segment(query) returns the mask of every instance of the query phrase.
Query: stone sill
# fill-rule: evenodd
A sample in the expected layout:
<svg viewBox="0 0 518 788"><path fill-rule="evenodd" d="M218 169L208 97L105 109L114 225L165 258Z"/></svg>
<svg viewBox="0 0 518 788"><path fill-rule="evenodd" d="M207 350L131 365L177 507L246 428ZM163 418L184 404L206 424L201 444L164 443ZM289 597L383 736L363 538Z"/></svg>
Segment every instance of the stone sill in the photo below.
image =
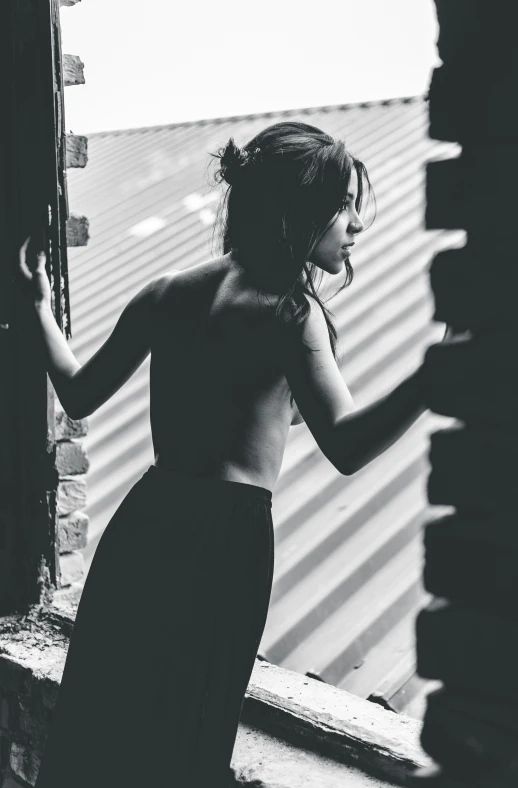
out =
<svg viewBox="0 0 518 788"><path fill-rule="evenodd" d="M431 763L419 745L420 721L384 709L380 706L319 681L258 659L254 667L245 698L232 764L238 786L252 785L256 788L292 788L303 785L331 788L346 785L350 788L377 788L383 786L407 784L408 775L417 768ZM29 616L12 616L0 618L0 677L11 676L11 691L38 696L47 708L53 707L58 691L81 589L79 585L56 593L52 606L33 609Z"/></svg>
<svg viewBox="0 0 518 788"><path fill-rule="evenodd" d="M266 732L241 722L239 728L233 755L232 764L236 786L248 786L255 788L387 788L395 784L368 775L354 766L340 763L333 759L289 743Z"/></svg>
<svg viewBox="0 0 518 788"><path fill-rule="evenodd" d="M245 698L241 721L245 725L250 725L282 740L345 765L353 766L387 782L380 784L405 784L409 775L418 767L432 765L431 761L421 749L419 739L422 725L420 721L396 713L330 685L264 661L256 661Z"/></svg>

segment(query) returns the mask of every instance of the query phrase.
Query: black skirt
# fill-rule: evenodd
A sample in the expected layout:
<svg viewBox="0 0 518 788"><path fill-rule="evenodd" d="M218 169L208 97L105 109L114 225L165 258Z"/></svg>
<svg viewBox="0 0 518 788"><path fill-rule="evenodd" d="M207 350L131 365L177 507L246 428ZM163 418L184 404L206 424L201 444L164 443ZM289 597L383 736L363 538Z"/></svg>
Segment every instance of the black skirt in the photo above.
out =
<svg viewBox="0 0 518 788"><path fill-rule="evenodd" d="M100 540L83 589L57 701L35 788L227 788L231 783L230 765L244 698L266 622L274 569L274 546L270 491L254 485L214 479L199 479L151 466L131 489L111 519Z"/></svg>

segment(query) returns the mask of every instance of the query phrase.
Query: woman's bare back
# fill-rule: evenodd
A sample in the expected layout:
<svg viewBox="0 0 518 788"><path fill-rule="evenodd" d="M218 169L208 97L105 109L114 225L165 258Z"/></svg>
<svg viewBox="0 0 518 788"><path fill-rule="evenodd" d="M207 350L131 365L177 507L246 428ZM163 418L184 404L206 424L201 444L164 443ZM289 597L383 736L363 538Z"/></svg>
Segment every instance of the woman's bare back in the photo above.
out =
<svg viewBox="0 0 518 788"><path fill-rule="evenodd" d="M297 409L291 406L289 387L278 363L273 330L275 296L266 298L246 282L243 272L228 255L172 275L160 304L151 352L150 404L152 432L156 463L188 475L209 476L258 485L272 490L278 476L290 425L302 421Z"/></svg>

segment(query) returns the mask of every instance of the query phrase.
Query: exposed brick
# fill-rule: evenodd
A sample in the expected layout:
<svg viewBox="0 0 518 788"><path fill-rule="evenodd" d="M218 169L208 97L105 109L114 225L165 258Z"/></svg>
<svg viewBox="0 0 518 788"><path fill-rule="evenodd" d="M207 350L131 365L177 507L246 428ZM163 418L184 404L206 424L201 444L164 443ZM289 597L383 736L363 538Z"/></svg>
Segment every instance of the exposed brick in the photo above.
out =
<svg viewBox="0 0 518 788"><path fill-rule="evenodd" d="M67 516L58 518L59 548L60 552L69 552L84 548L87 544L87 536L89 521L89 517L81 511L75 511Z"/></svg>
<svg viewBox="0 0 518 788"><path fill-rule="evenodd" d="M89 470L89 461L84 446L80 443L72 440L56 443L56 467L60 476L84 474Z"/></svg>
<svg viewBox="0 0 518 788"><path fill-rule="evenodd" d="M494 34L495 21L487 11L487 0L455 0L455 4L449 0L435 0L438 21L440 26L437 44L441 59L446 62L457 58L464 60L466 56L466 51L474 48L475 44L487 38L488 31L493 27L492 33ZM500 37L502 32L497 22L496 24Z"/></svg>
<svg viewBox="0 0 518 788"><path fill-rule="evenodd" d="M488 143L518 139L518 116L515 104L507 99L515 89L516 75L510 67L504 67L492 58L482 58L477 62L470 61L459 64L445 64L433 71L429 92L429 105L430 115L429 136L434 139L474 144L481 142Z"/></svg>
<svg viewBox="0 0 518 788"><path fill-rule="evenodd" d="M498 616L459 604L450 603L445 600L435 600L418 614L416 623L417 643L417 669L420 676L440 680L459 689L473 690L515 703L518 699L518 684L516 678L516 666L518 662L518 623L510 618L505 618L502 613Z"/></svg>
<svg viewBox="0 0 518 788"><path fill-rule="evenodd" d="M75 420L71 419L63 410L56 410L55 419L55 438L57 441L66 440L83 437L87 434L88 428L88 422L87 418Z"/></svg>
<svg viewBox="0 0 518 788"><path fill-rule="evenodd" d="M426 229L456 229L465 228L467 208L465 201L466 184L461 160L460 157L445 160L429 162L426 167L426 189L427 203L425 213Z"/></svg>
<svg viewBox="0 0 518 788"><path fill-rule="evenodd" d="M46 678L38 681L38 694L44 706L52 711L55 707L59 692L60 684L50 679Z"/></svg>
<svg viewBox="0 0 518 788"><path fill-rule="evenodd" d="M11 768L15 775L20 777L31 785L35 785L36 779L39 769L41 761L40 755L34 749L13 742L11 747L10 760Z"/></svg>
<svg viewBox="0 0 518 788"><path fill-rule="evenodd" d="M9 729L9 699L7 694L0 689L0 728Z"/></svg>
<svg viewBox="0 0 518 788"><path fill-rule="evenodd" d="M518 530L511 515L502 515L498 518L489 516L476 518L467 516L449 515L425 526L425 549L424 585L427 591L437 596L481 606L512 613L518 594Z"/></svg>
<svg viewBox="0 0 518 788"><path fill-rule="evenodd" d="M5 777L3 782L1 788L26 788L26 783L18 780L9 772Z"/></svg>
<svg viewBox="0 0 518 788"><path fill-rule="evenodd" d="M86 506L87 496L87 484L85 476L78 476L73 478L61 478L58 484L57 499L58 515L63 516L71 513Z"/></svg>
<svg viewBox="0 0 518 788"><path fill-rule="evenodd" d="M514 382L518 377L518 356L515 337L509 333L493 332L479 336L464 338L430 346L426 352L423 373L426 405L436 413L469 421L506 426L518 420ZM480 374L482 368L485 374Z"/></svg>
<svg viewBox="0 0 518 788"><path fill-rule="evenodd" d="M83 246L87 245L89 238L89 222L86 217L72 212L66 223L67 246L72 247Z"/></svg>
<svg viewBox="0 0 518 788"><path fill-rule="evenodd" d="M60 554L60 560L61 582L62 586L70 585L71 583L79 581L84 576L84 559L82 554L78 551L74 551L69 553Z"/></svg>
<svg viewBox="0 0 518 788"><path fill-rule="evenodd" d="M503 510L513 507L515 500L516 468L518 464L518 447L511 430L505 429L455 426L432 434L429 457L432 470L428 479L428 497L431 504L450 505L472 509L475 508Z"/></svg>
<svg viewBox="0 0 518 788"><path fill-rule="evenodd" d="M75 55L63 54L63 64L64 82L65 86L84 84L85 80L83 71L84 67L84 63L80 59L80 57Z"/></svg>
<svg viewBox="0 0 518 788"><path fill-rule="evenodd" d="M518 761L515 756L518 727L516 719L516 707L502 702L495 702L487 697L480 698L475 694L466 695L456 692L450 688L446 692L443 688L429 694L427 701L428 706L421 736L421 741L427 752L442 763L454 767L458 764L460 755L476 769L479 777L481 764L489 768L506 769L509 774L514 774L515 782L506 784L518 784ZM495 776L495 781L487 780L484 784L497 786L499 782ZM463 776L469 777L466 771Z"/></svg>
<svg viewBox="0 0 518 788"><path fill-rule="evenodd" d="M518 147L515 143L506 145L485 145L465 147L459 157L428 163L426 170L427 174L426 189L427 205L425 215L427 229L454 229L463 228L476 235L484 234L492 240L494 233L490 224L488 226L487 208L479 198L480 182L480 173L486 169L491 161L491 172L492 190L499 195L498 217L500 238L506 236L516 237L517 231L514 201L514 184L518 175Z"/></svg>
<svg viewBox="0 0 518 788"><path fill-rule="evenodd" d="M87 137L76 135L70 133L66 135L66 165L67 169L73 167L85 167L88 161L87 142Z"/></svg>
<svg viewBox="0 0 518 788"><path fill-rule="evenodd" d="M518 329L518 313L515 295L518 290L518 267L515 263L516 252L514 247L498 238L492 238L490 242L468 242L464 248L443 251L435 256L431 266L430 281L435 301L435 319L462 328L497 330L510 328L514 330ZM491 259L491 276L487 276L488 259Z"/></svg>
<svg viewBox="0 0 518 788"><path fill-rule="evenodd" d="M20 664L8 657L0 656L0 685L4 692L10 693L11 692L23 695L31 693L32 673L30 669Z"/></svg>
<svg viewBox="0 0 518 788"><path fill-rule="evenodd" d="M0 731L0 774L3 769L9 764L10 758L11 738L9 733ZM1 777L0 779L0 786L1 784Z"/></svg>
<svg viewBox="0 0 518 788"><path fill-rule="evenodd" d="M47 737L50 724L49 713L41 701L37 697L25 699L18 699L18 728L29 736L32 743L36 743L39 747L43 747Z"/></svg>

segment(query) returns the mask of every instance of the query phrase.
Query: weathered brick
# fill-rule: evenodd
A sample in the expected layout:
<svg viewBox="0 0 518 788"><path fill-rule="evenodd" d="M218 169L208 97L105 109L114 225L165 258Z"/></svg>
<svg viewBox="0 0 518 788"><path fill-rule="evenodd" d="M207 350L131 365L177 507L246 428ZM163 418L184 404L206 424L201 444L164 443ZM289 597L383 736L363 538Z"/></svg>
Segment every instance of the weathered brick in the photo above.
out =
<svg viewBox="0 0 518 788"><path fill-rule="evenodd" d="M87 245L89 238L89 222L86 217L72 212L66 223L66 228L67 246L72 247L83 246Z"/></svg>
<svg viewBox="0 0 518 788"><path fill-rule="evenodd" d="M83 509L86 505L87 497L87 485L86 476L79 476L71 478L60 478L58 485L57 498L58 516L68 515L77 510Z"/></svg>
<svg viewBox="0 0 518 788"><path fill-rule="evenodd" d="M459 689L473 690L515 703L518 699L518 683L516 677L516 666L518 662L518 621L505 617L501 611L498 616L460 604L452 603L442 600L435 600L419 613L416 622L417 644L417 669L420 676L440 680Z"/></svg>
<svg viewBox="0 0 518 788"><path fill-rule="evenodd" d="M67 169L73 167L85 167L88 161L87 144L87 137L69 133L66 136L66 165Z"/></svg>
<svg viewBox="0 0 518 788"><path fill-rule="evenodd" d="M518 564L518 531L513 517L509 515L479 517L455 514L446 516L426 525L424 541L425 551L424 583L426 590L436 596L497 609L511 614L518 596L518 574L515 569Z"/></svg>
<svg viewBox="0 0 518 788"><path fill-rule="evenodd" d="M478 62L466 61L460 66L456 64L445 64L434 70L429 88L429 107L430 117L429 134L432 139L469 143L507 141L511 138L518 139L518 117L514 103L508 101L507 97L513 92L516 76L509 67L503 67L492 58L481 58Z"/></svg>
<svg viewBox="0 0 518 788"><path fill-rule="evenodd" d="M84 84L85 80L83 71L84 65L79 56L66 54L63 54L63 64L64 82L65 86Z"/></svg>
<svg viewBox="0 0 518 788"><path fill-rule="evenodd" d="M457 418L466 421L506 426L518 420L514 382L518 377L518 357L514 335L498 332L493 332L479 336L463 338L446 343L440 343L430 346L426 352L423 373L426 405L436 413ZM484 369L484 376L480 375L480 369Z"/></svg>
<svg viewBox="0 0 518 788"><path fill-rule="evenodd" d="M59 548L60 552L71 552L83 548L87 545L87 536L89 521L89 517L81 511L76 511L71 513L67 516L58 518Z"/></svg>
<svg viewBox="0 0 518 788"><path fill-rule="evenodd" d="M11 738L9 733L0 731L0 774L3 769L9 764L10 758ZM0 783L1 785L1 778Z"/></svg>
<svg viewBox="0 0 518 788"><path fill-rule="evenodd" d="M24 780L17 780L15 776L12 773L10 769L7 773L4 778L4 782L2 784L2 788L26 788L27 784Z"/></svg>
<svg viewBox="0 0 518 788"><path fill-rule="evenodd" d="M83 474L87 472L89 468L89 461L84 446L79 442L72 440L60 442L56 444L56 467L59 475L62 476Z"/></svg>
<svg viewBox="0 0 518 788"><path fill-rule="evenodd" d="M514 184L518 174L518 145L485 145L465 147L459 157L445 160L429 162L426 169L427 176L426 189L427 205L425 215L427 229L456 229L463 228L477 236L485 234L491 240L495 234L487 223L487 209L479 199L479 184L480 174L491 160L492 190L499 195L499 209L498 213L500 237L515 237L517 230L515 218L514 195Z"/></svg>
<svg viewBox="0 0 518 788"><path fill-rule="evenodd" d="M515 756L518 731L515 705L493 700L487 696L480 697L472 693L468 695L457 692L451 688L443 688L429 694L427 701L427 711L421 735L421 742L426 751L444 765L457 766L461 755L477 772L472 777L479 776L481 765L514 774L514 782L503 783L509 785L518 785L518 761ZM500 784L495 773L495 780L487 779L479 784L495 786ZM467 771L463 775L468 778Z"/></svg>
<svg viewBox="0 0 518 788"><path fill-rule="evenodd" d="M11 658L0 655L0 685L5 693L30 694L32 681L32 671L28 668L11 659Z"/></svg>
<svg viewBox="0 0 518 788"><path fill-rule="evenodd" d="M0 689L0 728L9 729L9 698L7 694Z"/></svg>
<svg viewBox="0 0 518 788"><path fill-rule="evenodd" d="M500 329L518 329L518 321L515 294L518 290L518 267L515 263L516 254L514 245L510 245L501 239L494 237L487 241L468 242L464 248L446 250L439 253L433 259L430 272L430 282L435 301L434 319L443 322L463 328L496 331ZM487 276L487 260L491 258L491 277Z"/></svg>
<svg viewBox="0 0 518 788"><path fill-rule="evenodd" d="M59 693L60 686L57 682L47 678L38 681L38 696L40 697L43 704L47 709L54 710Z"/></svg>
<svg viewBox="0 0 518 788"><path fill-rule="evenodd" d="M41 701L37 697L18 699L18 729L29 735L32 742L43 748L47 737L50 724L49 715L47 710Z"/></svg>
<svg viewBox="0 0 518 788"><path fill-rule="evenodd" d="M493 26L492 34L496 25L501 37L501 32L498 24L487 11L487 0L455 0L455 4L449 0L434 0L439 24L439 35L437 43L439 54L442 60L447 62L458 59L465 60L466 52L472 50L478 42L478 51L480 51L480 45L487 37L488 32Z"/></svg>
<svg viewBox="0 0 518 788"><path fill-rule="evenodd" d="M429 162L426 166L426 191L427 203L425 213L426 229L442 228L447 229L456 229L465 228L467 208L465 201L466 187L461 157L444 160Z"/></svg>
<svg viewBox="0 0 518 788"><path fill-rule="evenodd" d="M87 434L88 428L88 422L87 418L75 420L71 419L63 410L56 410L55 417L55 438L57 441L66 440L83 437Z"/></svg>
<svg viewBox="0 0 518 788"><path fill-rule="evenodd" d="M33 749L13 742L11 747L10 760L11 768L15 775L20 777L31 785L35 785L36 779L41 763L41 756Z"/></svg>
<svg viewBox="0 0 518 788"><path fill-rule="evenodd" d="M459 507L504 510L513 506L515 502L516 469L518 462L518 447L511 430L471 426L470 428L455 426L432 433L429 456L432 469L428 479L428 496L430 503L437 505L451 505Z"/></svg>
<svg viewBox="0 0 518 788"><path fill-rule="evenodd" d="M26 788L26 783L18 780L14 777L12 773L8 772L6 775L2 784L2 788Z"/></svg>
<svg viewBox="0 0 518 788"><path fill-rule="evenodd" d="M60 562L61 582L62 586L66 586L81 579L84 574L84 559L82 554L78 551L74 551L69 553L60 554Z"/></svg>

